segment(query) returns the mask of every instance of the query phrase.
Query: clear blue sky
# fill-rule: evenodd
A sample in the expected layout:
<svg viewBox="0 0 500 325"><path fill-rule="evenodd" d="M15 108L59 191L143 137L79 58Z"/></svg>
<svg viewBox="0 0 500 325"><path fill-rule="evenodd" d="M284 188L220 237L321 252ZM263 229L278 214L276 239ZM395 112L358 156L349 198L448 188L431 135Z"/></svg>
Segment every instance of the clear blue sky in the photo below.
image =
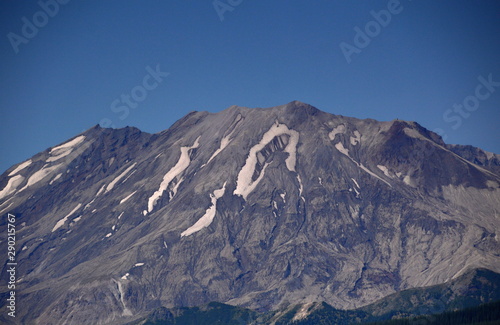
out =
<svg viewBox="0 0 500 325"><path fill-rule="evenodd" d="M431 130L440 128L446 132L448 143L471 144L500 154L500 86L481 87L477 100L478 76L500 83L500 3L496 0L473 1L451 0L401 0L398 7L392 1L308 1L220 0L218 13L212 0L126 1L68 1L57 8L47 5L52 17L43 13L37 1L0 1L0 110L1 118L0 145L1 151L0 172L49 147L57 144L108 118L115 127L135 126L146 132L159 132L192 110L220 111L231 105L254 107L268 107L299 100L335 114L382 120L402 119L416 121ZM370 43L349 56L349 64L340 45L355 46L355 27L371 29ZM390 22L375 23L371 11L387 10L388 5L392 10ZM462 109L467 118L454 111L448 111L448 122L442 116L456 104L462 104L465 98L472 112ZM163 75L145 80L148 90L142 86L149 67L154 70L158 66ZM121 94L130 96L134 88L137 102L125 103ZM35 36L29 25L35 22L39 27ZM125 118L124 105L134 106ZM56 0L42 0L43 4Z"/></svg>

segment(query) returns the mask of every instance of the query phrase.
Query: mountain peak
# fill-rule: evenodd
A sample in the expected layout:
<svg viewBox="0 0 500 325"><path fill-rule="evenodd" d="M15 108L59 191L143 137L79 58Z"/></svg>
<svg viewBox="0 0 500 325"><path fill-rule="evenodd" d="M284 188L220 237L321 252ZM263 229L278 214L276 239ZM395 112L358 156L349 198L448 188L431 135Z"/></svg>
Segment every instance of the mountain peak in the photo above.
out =
<svg viewBox="0 0 500 325"><path fill-rule="evenodd" d="M465 159L433 139L431 133L415 123L401 121L382 122L331 115L297 100L287 104L270 108L254 109L233 106L219 113L191 112L162 132L151 135L130 127L119 129L94 128L11 168L0 176L0 214L11 213L16 216L17 260L21 277L16 285L24 307L18 313L25 323L58 323L62 319L86 319L90 323L120 323L159 306L200 306L215 300L262 310L275 309L285 305L325 301L336 308L352 308L367 304L400 290L443 283L461 274L464 270L482 267L498 272L500 267L498 236L499 222L500 175L492 167L498 162L485 153L465 148L455 148ZM5 223L0 225L0 231L7 231Z"/></svg>

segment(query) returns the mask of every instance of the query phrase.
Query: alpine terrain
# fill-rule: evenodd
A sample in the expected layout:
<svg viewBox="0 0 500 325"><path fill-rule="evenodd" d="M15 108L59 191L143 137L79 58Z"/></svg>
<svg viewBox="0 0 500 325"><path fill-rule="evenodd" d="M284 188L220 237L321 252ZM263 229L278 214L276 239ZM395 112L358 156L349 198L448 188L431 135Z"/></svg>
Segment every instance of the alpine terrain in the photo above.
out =
<svg viewBox="0 0 500 325"><path fill-rule="evenodd" d="M285 105L260 110L234 106L218 113L192 112L161 133L149 134L132 127L113 129L95 127L8 169L0 177L0 201L2 252L7 252L8 213L15 216L16 254L16 318L9 317L8 265L5 255L0 283L0 322L26 324L123 324L140 320L153 312L230 305L249 313L279 313L297 321L318 309L355 310L359 319L372 315L391 315L390 303L379 303L385 297L394 297L391 306L403 301L413 311L411 304L428 298L410 299L407 289L427 287L446 291L446 304L456 297L470 294L479 304L498 299L498 287L488 295L478 295L479 285L457 288L456 283L483 283L477 277L497 279L500 268L500 156L469 146L445 144L439 136L414 122L364 120L325 113L307 104L295 101Z"/></svg>

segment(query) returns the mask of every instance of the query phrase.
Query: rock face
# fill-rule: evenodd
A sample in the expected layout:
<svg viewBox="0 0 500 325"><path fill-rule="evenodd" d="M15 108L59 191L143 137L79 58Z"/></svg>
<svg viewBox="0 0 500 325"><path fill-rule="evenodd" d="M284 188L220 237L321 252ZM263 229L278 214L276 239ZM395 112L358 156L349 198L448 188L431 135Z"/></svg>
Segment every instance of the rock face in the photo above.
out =
<svg viewBox="0 0 500 325"><path fill-rule="evenodd" d="M8 170L0 178L0 213L16 215L18 277L17 296L19 304L17 320L24 323L63 324L126 322L160 307L201 306L213 300L263 311L294 304L324 301L336 308L356 308L403 289L440 284L457 277L471 269L484 268L500 272L500 191L499 156L474 148L446 145L439 136L413 122L364 120L328 114L304 103L292 102L286 105L265 109L251 109L233 106L219 113L192 112L161 133L148 134L132 128L114 130L95 127ZM7 294L5 277L1 278L1 293ZM1 218L0 231L6 231L6 218ZM5 299L1 299L2 311L6 310Z"/></svg>

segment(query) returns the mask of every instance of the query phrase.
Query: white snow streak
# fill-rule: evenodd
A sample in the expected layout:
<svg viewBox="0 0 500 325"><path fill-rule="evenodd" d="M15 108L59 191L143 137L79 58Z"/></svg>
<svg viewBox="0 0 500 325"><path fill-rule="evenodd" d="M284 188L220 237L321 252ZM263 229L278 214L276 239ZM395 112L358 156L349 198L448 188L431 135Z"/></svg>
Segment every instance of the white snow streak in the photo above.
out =
<svg viewBox="0 0 500 325"><path fill-rule="evenodd" d="M106 186L107 185L103 185L96 194L96 198L98 196L105 190Z"/></svg>
<svg viewBox="0 0 500 325"><path fill-rule="evenodd" d="M374 173L363 165L361 164L359 164L359 167L371 175L378 179L382 181L391 187L393 186L388 182L383 179Z"/></svg>
<svg viewBox="0 0 500 325"><path fill-rule="evenodd" d="M62 173L57 174L50 182L49 185L50 185L54 184L52 183L58 180L62 175Z"/></svg>
<svg viewBox="0 0 500 325"><path fill-rule="evenodd" d="M53 226L52 232L56 231L58 228L62 227L67 220L69 216L70 216L78 210L82 205L80 202L71 212L62 219L58 221L54 227Z"/></svg>
<svg viewBox="0 0 500 325"><path fill-rule="evenodd" d="M207 163L202 165L201 167L205 167L204 166L209 164L221 151L225 149L230 142L231 141L230 136L232 133L231 134L221 139L220 147L214 152L207 162Z"/></svg>
<svg viewBox="0 0 500 325"><path fill-rule="evenodd" d="M50 154L57 154L56 152L61 150L63 149L67 149L75 146L82 142L85 138L86 137L82 135L77 137L72 140L65 143L59 146L55 147L51 149Z"/></svg>
<svg viewBox="0 0 500 325"><path fill-rule="evenodd" d="M16 168L8 175L9 177L14 175L16 174L27 167L32 163L31 159L28 160L22 163Z"/></svg>
<svg viewBox="0 0 500 325"><path fill-rule="evenodd" d="M352 136L350 137L350 141L351 145L355 146L356 145L361 142L361 135L359 131L357 130L355 130L354 133L354 137Z"/></svg>
<svg viewBox="0 0 500 325"><path fill-rule="evenodd" d="M126 307L124 299L124 294L121 282L119 281L114 281L117 283L120 295L120 300L122 304L123 308L123 316L131 316L133 315L131 311ZM121 278L125 280L129 274L128 272L127 274Z"/></svg>
<svg viewBox="0 0 500 325"><path fill-rule="evenodd" d="M358 188L359 190L360 188L360 187L356 180L353 178L351 178L352 180Z"/></svg>
<svg viewBox="0 0 500 325"><path fill-rule="evenodd" d="M135 191L133 192L123 199L121 200L119 204L121 204L125 202L137 192Z"/></svg>
<svg viewBox="0 0 500 325"><path fill-rule="evenodd" d="M9 195L15 191L19 185L23 182L24 178L23 176L19 175L15 175L14 177L10 178L7 184L3 190L1 191L0 192L0 199L1 199Z"/></svg>
<svg viewBox="0 0 500 325"><path fill-rule="evenodd" d="M134 163L123 172L111 182L107 185L105 193L106 193L113 189L116 184L133 168L135 167L136 163Z"/></svg>
<svg viewBox="0 0 500 325"><path fill-rule="evenodd" d="M287 167L290 171L295 171L296 159L296 148L299 138L299 134L297 131L289 129L286 125L277 123L272 126L263 136L260 142L251 148L245 164L239 172L237 180L237 186L233 193L236 195L240 195L245 199L254 189L263 177L267 164L265 164L257 180L252 181L252 176L255 170L256 165L258 161L257 154L261 150L276 137L285 134L289 135L289 140L287 145L283 150L289 154L285 162Z"/></svg>
<svg viewBox="0 0 500 325"><path fill-rule="evenodd" d="M392 185L371 171L363 165L357 162L351 157L349 155L349 150L345 148L341 142L337 142L339 143L335 144L335 148L340 152L347 156L348 158L360 168L374 177L382 181L392 187Z"/></svg>
<svg viewBox="0 0 500 325"><path fill-rule="evenodd" d="M297 172L297 177L299 184L299 193L301 197L301 198L305 203L305 199L302 194L303 194L303 185L299 174Z"/></svg>
<svg viewBox="0 0 500 325"><path fill-rule="evenodd" d="M26 185L19 191L21 191L27 188L28 187L33 185L47 177L50 174L61 166L63 165L61 164L53 166L49 167L48 168L46 164L39 170L33 174L32 175L28 180Z"/></svg>
<svg viewBox="0 0 500 325"><path fill-rule="evenodd" d="M47 158L47 162L51 162L56 161L68 155L73 151L74 147L75 146L81 143L85 138L85 136L81 135L68 142L57 147L52 148L50 152L51 157Z"/></svg>
<svg viewBox="0 0 500 325"><path fill-rule="evenodd" d="M342 142L339 142L335 144L335 148L340 152L352 159L349 155L349 153L348 149L347 149L343 146Z"/></svg>
<svg viewBox="0 0 500 325"><path fill-rule="evenodd" d="M145 263L137 263L133 266L138 267L143 266Z"/></svg>
<svg viewBox="0 0 500 325"><path fill-rule="evenodd" d="M199 147L199 136L195 141L195 142L192 146L184 147L180 147L181 153L178 161L174 167L165 174L161 183L158 190L149 198L148 203L148 212L152 211L156 203L163 194L163 193L168 187L170 183L188 167L191 161L189 156L190 150Z"/></svg>
<svg viewBox="0 0 500 325"><path fill-rule="evenodd" d="M377 165L377 166L386 176L390 178L392 177L389 172L388 168L382 165Z"/></svg>
<svg viewBox="0 0 500 325"><path fill-rule="evenodd" d="M188 236L203 229L207 227L212 223L216 213L217 200L223 196L225 192L226 182L221 189L215 191L210 195L211 199L211 205L206 211L204 215L192 226L188 228L188 229L181 233L181 237Z"/></svg>
<svg viewBox="0 0 500 325"><path fill-rule="evenodd" d="M336 135L339 134L345 133L346 129L344 124L341 124L336 127L329 133L329 137L332 141L334 140Z"/></svg>

